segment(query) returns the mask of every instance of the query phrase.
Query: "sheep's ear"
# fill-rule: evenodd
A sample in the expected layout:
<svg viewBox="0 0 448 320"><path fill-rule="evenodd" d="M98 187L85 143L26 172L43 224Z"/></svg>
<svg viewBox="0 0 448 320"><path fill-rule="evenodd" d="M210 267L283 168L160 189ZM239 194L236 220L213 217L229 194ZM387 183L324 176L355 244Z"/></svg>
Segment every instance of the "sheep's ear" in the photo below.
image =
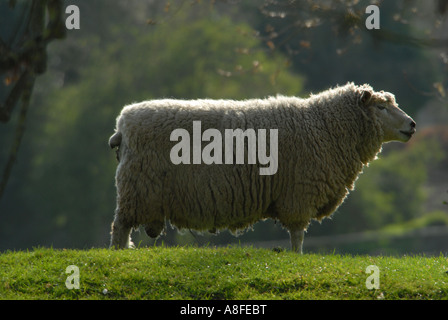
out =
<svg viewBox="0 0 448 320"><path fill-rule="evenodd" d="M360 97L360 101L362 105L367 105L370 100L372 96L372 92L369 90L363 90L361 93Z"/></svg>

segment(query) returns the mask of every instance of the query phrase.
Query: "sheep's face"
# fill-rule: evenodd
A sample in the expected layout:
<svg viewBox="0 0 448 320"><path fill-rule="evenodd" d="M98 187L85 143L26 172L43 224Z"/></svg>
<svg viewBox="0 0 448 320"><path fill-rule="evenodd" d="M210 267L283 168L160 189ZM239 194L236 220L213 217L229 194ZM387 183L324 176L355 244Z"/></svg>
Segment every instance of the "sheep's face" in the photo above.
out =
<svg viewBox="0 0 448 320"><path fill-rule="evenodd" d="M367 90L362 92L361 96L361 100L371 111L381 124L384 134L383 142L396 141L407 142L416 131L415 127L416 125L415 121L399 108L397 103L395 102L395 98L393 94L386 92L374 92Z"/></svg>

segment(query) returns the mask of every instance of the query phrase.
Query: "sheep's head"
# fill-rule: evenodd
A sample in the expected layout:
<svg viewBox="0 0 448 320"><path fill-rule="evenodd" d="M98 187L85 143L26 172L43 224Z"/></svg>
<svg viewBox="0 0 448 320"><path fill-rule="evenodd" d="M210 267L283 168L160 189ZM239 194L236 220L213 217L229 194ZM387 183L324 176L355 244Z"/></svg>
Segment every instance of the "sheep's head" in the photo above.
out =
<svg viewBox="0 0 448 320"><path fill-rule="evenodd" d="M416 131L416 125L415 121L399 108L395 100L395 96L391 93L382 91L378 92L374 92L370 87L363 87L360 91L360 101L362 105L370 109L370 111L378 120L382 127L384 134L383 142L396 141L407 142Z"/></svg>

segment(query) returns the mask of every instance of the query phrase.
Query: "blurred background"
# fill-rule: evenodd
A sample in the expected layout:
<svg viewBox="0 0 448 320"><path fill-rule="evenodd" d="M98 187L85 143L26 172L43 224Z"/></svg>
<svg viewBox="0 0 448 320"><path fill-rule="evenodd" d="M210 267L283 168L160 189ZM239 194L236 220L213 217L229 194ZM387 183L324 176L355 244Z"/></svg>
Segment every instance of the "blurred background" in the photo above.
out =
<svg viewBox="0 0 448 320"><path fill-rule="evenodd" d="M171 97L184 99L207 98L241 99L279 94L304 96L352 81L358 84L369 83L375 89L394 93L401 108L417 121L417 133L408 144L392 143L384 145L380 159L371 163L356 183L356 188L330 219L312 223L305 237L304 251L364 254L440 254L448 251L448 0L418 1L408 0L386 1L336 0L299 1L271 0L250 1L228 0L80 0L76 1L0 0L0 251L25 249L40 246L83 249L108 246L116 196L114 182L116 159L107 142L115 127L115 119L124 105L148 99ZM254 225L253 229L236 238L224 230L216 236L186 231L179 233L167 223L167 232L155 244L217 246L235 243L260 247L289 247L289 235L278 223L268 220ZM370 15L364 11L369 4L376 4L380 10L380 29L367 30L365 22ZM79 29L67 29L65 23L74 17L64 11L69 4L79 7ZM155 245L142 230L133 233L134 242L139 246Z"/></svg>

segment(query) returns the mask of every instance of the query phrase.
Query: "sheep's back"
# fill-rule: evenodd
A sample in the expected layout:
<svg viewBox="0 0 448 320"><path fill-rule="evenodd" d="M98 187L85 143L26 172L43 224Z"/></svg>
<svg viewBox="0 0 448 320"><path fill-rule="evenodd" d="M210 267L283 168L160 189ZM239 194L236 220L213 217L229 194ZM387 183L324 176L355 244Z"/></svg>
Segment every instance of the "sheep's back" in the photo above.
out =
<svg viewBox="0 0 448 320"><path fill-rule="evenodd" d="M260 165L236 164L184 164L174 165L170 158L171 148L178 142L169 140L172 131L179 128L187 130L190 135L190 152L193 152L192 145L193 134L192 129L193 121L201 121L201 133L210 128L218 129L222 135L224 149L224 129L253 129L257 132L258 128L267 129L278 129L270 109L261 110L259 105L254 105L211 100L202 102L199 106L191 102L169 101L153 101L125 107L118 121L118 130L122 132L125 148L123 158L128 169L122 168L129 180L129 171L136 176L133 180L139 180L140 189L145 191L140 195L142 206L149 208L142 214L139 223L156 213L165 215L173 224L181 228L203 229L226 228L233 230L242 229L269 215L268 208L274 199L275 180L276 176L260 176ZM208 142L203 142L201 150Z"/></svg>

